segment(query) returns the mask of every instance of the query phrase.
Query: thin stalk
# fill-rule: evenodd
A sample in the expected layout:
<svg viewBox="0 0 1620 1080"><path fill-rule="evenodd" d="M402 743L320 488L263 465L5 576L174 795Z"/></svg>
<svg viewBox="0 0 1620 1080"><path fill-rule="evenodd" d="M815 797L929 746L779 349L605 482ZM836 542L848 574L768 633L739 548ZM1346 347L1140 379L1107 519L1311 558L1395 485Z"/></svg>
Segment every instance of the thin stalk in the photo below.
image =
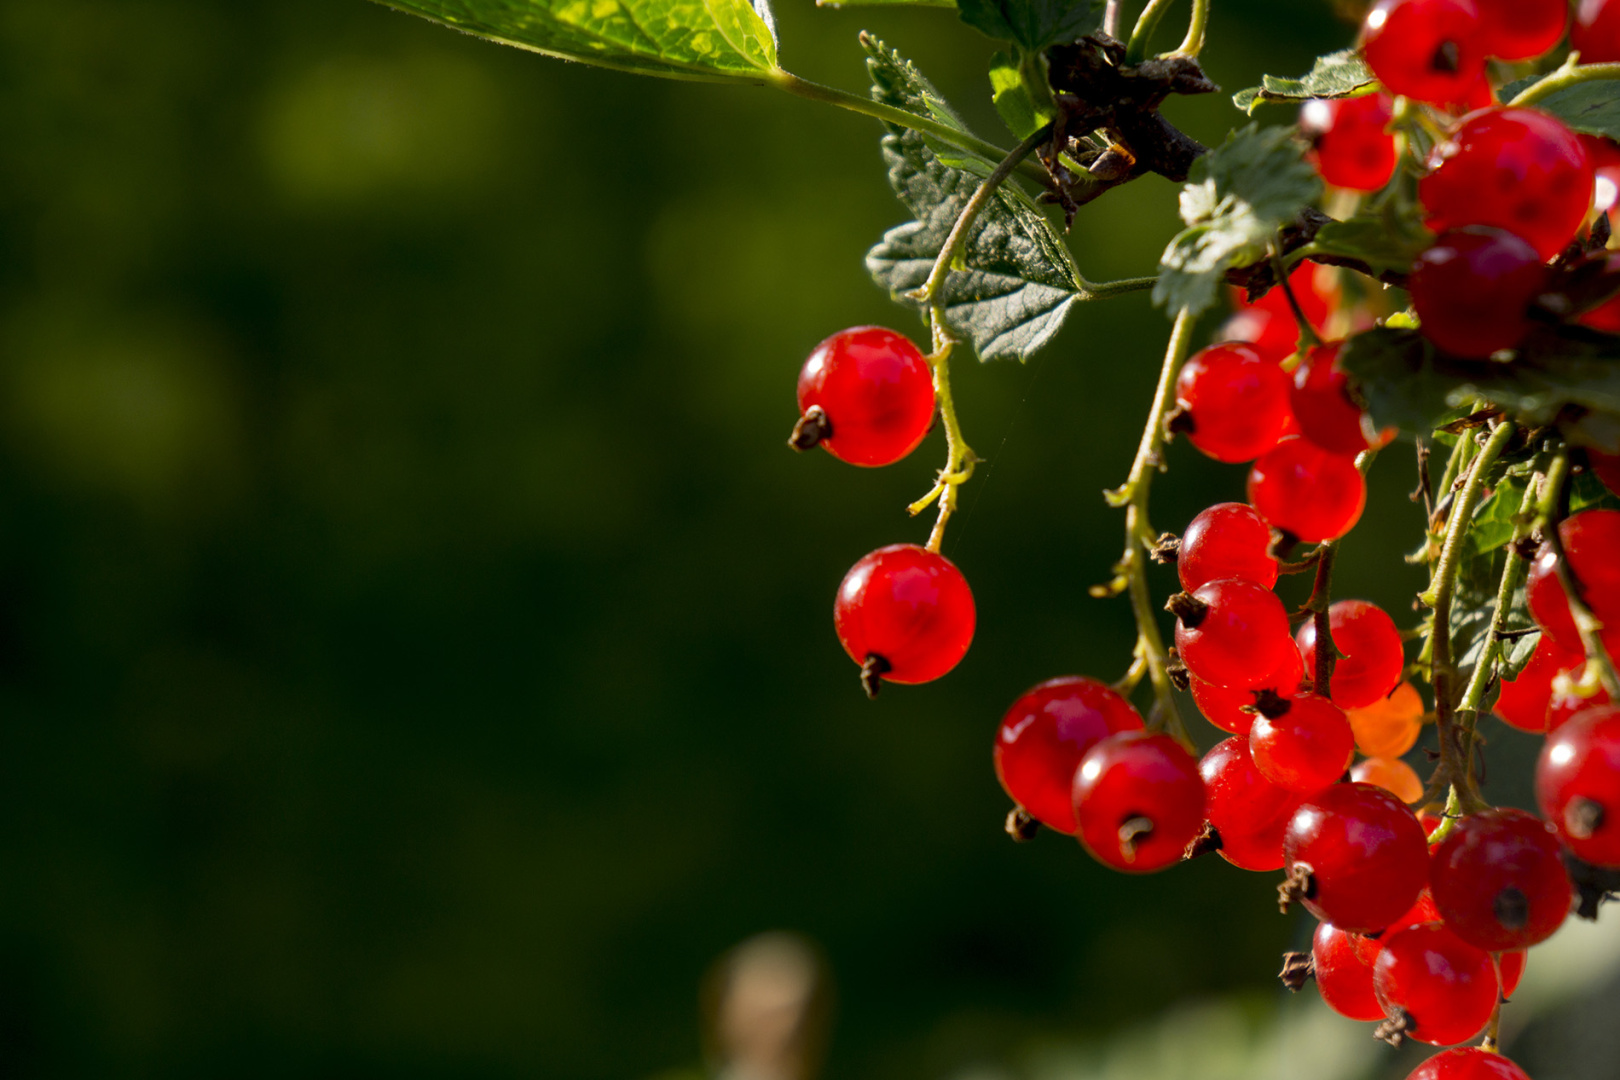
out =
<svg viewBox="0 0 1620 1080"><path fill-rule="evenodd" d="M1342 657L1332 639L1329 613L1331 604L1332 578L1336 557L1343 538L1320 543L1309 559L1315 566L1315 576L1311 594L1302 610L1311 615L1315 637L1314 669L1311 673L1313 692L1324 697L1330 696L1331 680L1336 660ZM1366 450L1356 457L1356 467L1365 476L1377 454L1377 450Z"/></svg>
<svg viewBox="0 0 1620 1080"><path fill-rule="evenodd" d="M1125 63L1129 65L1138 64L1146 58L1149 40L1161 19L1174 0L1150 0L1139 16L1127 44Z"/></svg>
<svg viewBox="0 0 1620 1080"><path fill-rule="evenodd" d="M1278 252L1277 245L1273 244L1270 261L1277 280L1277 284L1282 290L1296 323L1299 333L1297 352L1308 348L1320 347L1323 343L1322 339L1305 315L1290 282L1290 274Z"/></svg>
<svg viewBox="0 0 1620 1080"><path fill-rule="evenodd" d="M1516 107L1531 105L1570 87L1591 81L1620 79L1620 63L1608 63L1584 65L1567 63L1563 66L1518 94L1509 104Z"/></svg>
<svg viewBox="0 0 1620 1080"><path fill-rule="evenodd" d="M1548 467L1540 514L1538 519L1554 557L1556 573L1565 592L1586 656L1586 676L1589 681L1595 672L1599 685L1615 700L1620 700L1620 679L1602 638L1604 627L1586 602L1569 564L1558 527L1563 503L1563 488L1568 476L1569 462L1567 450L1559 449Z"/></svg>
<svg viewBox="0 0 1620 1080"><path fill-rule="evenodd" d="M1120 13L1120 0L1107 0L1103 22L1103 31L1110 36L1117 38Z"/></svg>
<svg viewBox="0 0 1620 1080"><path fill-rule="evenodd" d="M1180 46L1174 51L1178 54L1189 57L1196 57L1200 53L1205 41L1209 12L1209 0L1194 0L1186 36Z"/></svg>

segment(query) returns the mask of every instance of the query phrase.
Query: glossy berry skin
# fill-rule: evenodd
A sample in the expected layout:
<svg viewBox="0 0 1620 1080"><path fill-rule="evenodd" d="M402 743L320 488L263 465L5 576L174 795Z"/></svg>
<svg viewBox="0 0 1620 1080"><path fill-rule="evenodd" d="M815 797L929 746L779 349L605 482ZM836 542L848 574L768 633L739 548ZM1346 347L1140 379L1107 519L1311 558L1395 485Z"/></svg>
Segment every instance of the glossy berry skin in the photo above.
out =
<svg viewBox="0 0 1620 1080"><path fill-rule="evenodd" d="M1273 287L1253 303L1249 302L1245 290L1233 288L1232 297L1235 314L1222 329L1221 340L1248 343L1269 359L1279 363L1294 354L1299 338L1299 329L1284 291ZM1308 323L1320 334L1339 301L1339 290L1334 268L1303 261L1289 275L1289 285Z"/></svg>
<svg viewBox="0 0 1620 1080"><path fill-rule="evenodd" d="M1388 791L1404 803L1410 805L1419 801L1424 794L1424 784L1414 769L1398 758L1386 758L1374 757L1358 762L1351 771L1351 779L1356 782L1368 783Z"/></svg>
<svg viewBox="0 0 1620 1080"><path fill-rule="evenodd" d="M1302 542L1312 543L1339 538L1349 532L1360 518L1366 499L1366 483L1351 457L1326 452L1298 436L1286 438L1252 465L1246 489L1250 504L1273 526L1289 533Z"/></svg>
<svg viewBox="0 0 1620 1080"><path fill-rule="evenodd" d="M1222 687L1248 688L1285 666L1295 646L1288 632L1288 616L1280 599L1271 591L1254 583L1235 579L1224 579L1203 585L1189 595L1206 608L1197 617L1178 614L1175 639L1179 655L1193 676Z"/></svg>
<svg viewBox="0 0 1620 1080"><path fill-rule="evenodd" d="M1487 54L1509 62L1533 59L1551 51L1562 39L1569 22L1570 13L1567 0L1475 0L1481 16L1481 32Z"/></svg>
<svg viewBox="0 0 1620 1080"><path fill-rule="evenodd" d="M1552 680L1548 705L1546 711L1546 731L1555 731L1579 713L1587 709L1611 704L1610 694L1599 685L1586 694L1581 693L1586 667L1584 659L1572 667L1555 674Z"/></svg>
<svg viewBox="0 0 1620 1080"><path fill-rule="evenodd" d="M1311 794L1340 779L1348 768L1354 752L1354 739L1345 713L1327 699L1312 693L1301 693L1276 706L1274 717L1263 712L1253 723L1249 736L1254 763L1263 776L1276 785L1301 794Z"/></svg>
<svg viewBox="0 0 1620 1080"><path fill-rule="evenodd" d="M1394 1017L1404 1012L1410 1017L1407 1036L1431 1045L1448 1046L1470 1039L1487 1024L1498 999L1498 979L1490 954L1459 939L1444 923L1424 923L1400 931L1383 942L1374 969L1374 991L1387 1016Z"/></svg>
<svg viewBox="0 0 1620 1080"><path fill-rule="evenodd" d="M1465 100L1483 75L1486 54L1479 25L1479 12L1473 0L1380 0L1369 10L1362 28L1362 50L1366 62L1391 94L1407 96L1426 103L1442 105Z"/></svg>
<svg viewBox="0 0 1620 1080"><path fill-rule="evenodd" d="M1384 1013L1375 996L1373 986L1373 968L1369 962L1363 960L1355 945L1357 936L1338 929L1329 922L1318 923L1313 937L1312 954L1316 981L1322 998L1335 1012L1352 1020L1367 1021L1383 1020Z"/></svg>
<svg viewBox="0 0 1620 1080"><path fill-rule="evenodd" d="M1279 572L1277 560L1268 554L1271 541L1270 526L1253 508L1243 503L1228 502L1211 506L1196 516L1184 532L1176 559L1179 578L1183 589L1191 591L1211 581L1229 578L1246 580L1268 589L1276 584Z"/></svg>
<svg viewBox="0 0 1620 1080"><path fill-rule="evenodd" d="M1582 0L1577 10L1571 35L1571 48L1581 51L1581 64L1620 62L1620 3L1615 0Z"/></svg>
<svg viewBox="0 0 1620 1080"><path fill-rule="evenodd" d="M1152 873L1180 861L1188 844L1199 834L1205 820L1205 794L1197 760L1169 735L1133 731L1116 734L1101 740L1084 755L1074 778L1073 801L1078 837L1087 851L1106 866L1129 873Z"/></svg>
<svg viewBox="0 0 1620 1080"><path fill-rule="evenodd" d="M1407 1080L1531 1080L1528 1074L1516 1064L1500 1054L1480 1047L1455 1047L1429 1058L1408 1075Z"/></svg>
<svg viewBox="0 0 1620 1080"><path fill-rule="evenodd" d="M1221 836L1220 854L1226 861L1247 871L1266 872L1282 869L1282 833L1304 797L1271 783L1255 768L1247 738L1237 735L1216 745L1201 759L1200 772L1206 787L1206 818Z"/></svg>
<svg viewBox="0 0 1620 1080"><path fill-rule="evenodd" d="M1562 842L1576 857L1599 867L1620 868L1620 708L1610 704L1582 711L1548 736L1537 765L1535 783L1538 804L1544 817L1552 825Z"/></svg>
<svg viewBox="0 0 1620 1080"><path fill-rule="evenodd" d="M1250 687L1233 688L1217 686L1195 677L1190 682L1192 696L1199 710L1210 723L1233 734L1248 735L1256 714L1242 710L1255 705L1258 691L1268 690L1285 698L1298 691L1304 678L1304 669L1298 651L1294 648L1279 668Z"/></svg>
<svg viewBox="0 0 1620 1080"><path fill-rule="evenodd" d="M1463 940L1489 952L1526 948L1544 940L1561 926L1570 911L1572 892L1556 835L1545 822L1524 810L1494 809L1461 818L1431 856L1430 885L1435 904L1447 926Z"/></svg>
<svg viewBox="0 0 1620 1080"><path fill-rule="evenodd" d="M1569 569L1581 589L1582 597L1605 627L1620 627L1620 510L1586 510L1564 519L1559 526L1559 536L1569 561ZM1581 649L1579 634L1565 592L1557 574L1557 562L1550 545L1543 545L1531 566L1526 587L1527 604L1537 623L1568 650Z"/></svg>
<svg viewBox="0 0 1620 1080"><path fill-rule="evenodd" d="M1528 242L1543 261L1559 253L1574 238L1591 203L1594 181L1594 167L1579 137L1555 117L1533 109L1508 107L1483 110L1466 117L1452 138L1435 149L1438 165L1419 183L1419 198L1426 211L1425 225L1438 233L1467 226L1490 226L1510 232Z"/></svg>
<svg viewBox="0 0 1620 1080"><path fill-rule="evenodd" d="M1199 351L1184 364L1176 383L1177 406L1181 413L1175 426L1202 452L1218 461L1234 463L1251 461L1277 444L1288 421L1288 378L1276 362L1249 345L1225 342Z"/></svg>
<svg viewBox="0 0 1620 1080"><path fill-rule="evenodd" d="M798 378L797 396L801 415L818 406L823 412L830 431L819 439L819 444L838 459L861 466L883 466L898 461L918 446L932 425L935 403L931 368L911 340L889 329L868 326L845 330L821 342L807 360Z"/></svg>
<svg viewBox="0 0 1620 1080"><path fill-rule="evenodd" d="M1404 643L1391 617L1379 607L1366 601L1352 599L1334 602L1328 610L1330 637L1341 656L1336 663L1330 685L1332 701L1342 709L1364 708L1384 699L1399 683L1405 668ZM1306 620L1297 632L1296 639L1307 670L1314 670L1316 647L1315 620Z"/></svg>
<svg viewBox="0 0 1620 1080"><path fill-rule="evenodd" d="M1312 148L1309 157L1326 183L1339 187L1360 192L1374 192L1384 187L1392 177L1397 163L1396 139L1385 130L1393 119L1392 99L1382 92L1348 99L1317 99L1306 102L1301 110L1299 126Z"/></svg>
<svg viewBox="0 0 1620 1080"><path fill-rule="evenodd" d="M876 550L859 560L844 577L834 602L835 627L841 643L856 664L864 664L871 655L881 657L889 666L882 679L903 684L925 683L946 674L961 660L972 640L976 617L973 596L962 573L945 557L916 545L898 544Z"/></svg>
<svg viewBox="0 0 1620 1080"><path fill-rule="evenodd" d="M1360 406L1352 399L1348 377L1337 363L1345 343L1337 342L1308 350L1293 376L1290 392L1290 404L1301 434L1306 440L1331 453L1353 456L1375 445L1366 435L1371 423ZM1384 445L1395 433L1391 431L1375 440L1377 445Z"/></svg>
<svg viewBox="0 0 1620 1080"><path fill-rule="evenodd" d="M1143 721L1135 708L1112 687L1085 676L1068 676L1047 681L1026 692L1012 705L1001 722L994 747L994 763L997 776L1008 795L1043 825L1070 836L1075 832L1072 795L1074 775L1083 754L1104 737L1122 731L1143 729Z"/></svg>
<svg viewBox="0 0 1620 1080"><path fill-rule="evenodd" d="M1302 902L1317 917L1354 933L1380 931L1408 911L1427 881L1428 853L1425 834L1412 812L1390 793L1368 784L1339 783L1311 796L1294 815L1284 833L1285 868L1310 873L1310 883Z"/></svg>
<svg viewBox="0 0 1620 1080"><path fill-rule="evenodd" d="M1407 283L1425 336L1441 350L1463 358L1485 359L1500 350L1515 347L1533 328L1528 316L1530 305L1546 284L1546 269L1533 247L1523 239L1502 230L1470 226L1442 234L1419 258Z"/></svg>
<svg viewBox="0 0 1620 1080"><path fill-rule="evenodd" d="M1403 682L1387 696L1365 707L1345 710L1360 752L1370 758L1399 758L1412 748L1420 735L1425 707L1422 697L1410 682Z"/></svg>
<svg viewBox="0 0 1620 1080"><path fill-rule="evenodd" d="M1371 935L1355 934L1353 938L1360 958L1370 966L1375 964L1383 943L1404 929L1420 924L1441 921L1429 888L1425 886L1420 892L1417 899L1406 913L1379 932Z"/></svg>
<svg viewBox="0 0 1620 1080"><path fill-rule="evenodd" d="M1564 646L1550 634L1543 631L1529 660L1515 679L1502 681L1499 696L1491 711L1510 726L1533 734L1548 731L1550 701L1552 696L1552 681L1558 673L1582 662L1585 653Z"/></svg>

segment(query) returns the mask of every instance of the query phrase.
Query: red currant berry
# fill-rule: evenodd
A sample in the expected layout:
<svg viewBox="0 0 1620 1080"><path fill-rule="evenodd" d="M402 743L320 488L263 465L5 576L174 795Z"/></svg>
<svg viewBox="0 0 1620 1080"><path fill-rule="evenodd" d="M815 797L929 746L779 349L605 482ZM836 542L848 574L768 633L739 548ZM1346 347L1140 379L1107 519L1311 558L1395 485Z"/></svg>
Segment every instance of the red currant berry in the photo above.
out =
<svg viewBox="0 0 1620 1080"><path fill-rule="evenodd" d="M1620 3L1615 0L1580 0L1571 37L1571 47L1580 52L1582 64L1620 62Z"/></svg>
<svg viewBox="0 0 1620 1080"><path fill-rule="evenodd" d="M874 693L877 677L899 684L924 683L943 676L963 658L974 634L976 611L971 591L960 571L946 557L912 544L898 544L881 548L860 559L845 576L836 596L834 613L837 635L850 657L863 666L863 678Z"/></svg>
<svg viewBox="0 0 1620 1080"><path fill-rule="evenodd" d="M1328 1006L1341 1015L1356 1021L1383 1020L1384 1014L1374 994L1372 965L1361 958L1355 944L1358 936L1347 933L1326 922L1318 923L1313 937L1312 954L1315 977L1321 997Z"/></svg>
<svg viewBox="0 0 1620 1080"><path fill-rule="evenodd" d="M1543 261L1561 252L1575 236L1591 204L1594 181L1594 168L1579 137L1554 116L1531 109L1507 107L1484 110L1465 118L1452 138L1435 149L1436 168L1419 183L1419 198L1426 211L1426 225L1438 233L1466 226L1488 226L1508 231L1528 242Z"/></svg>
<svg viewBox="0 0 1620 1080"><path fill-rule="evenodd" d="M1572 667L1554 674L1551 684L1549 701L1546 713L1546 731L1555 731L1575 715L1587 709L1611 704L1610 694L1600 686L1583 690L1582 684L1586 673L1586 662L1582 659Z"/></svg>
<svg viewBox="0 0 1620 1080"><path fill-rule="evenodd" d="M1312 148L1310 158L1325 182L1340 188L1364 192L1374 192L1384 187L1393 175L1398 158L1394 136L1386 130L1393 119L1392 100L1387 94L1375 93L1347 99L1317 99L1306 102L1301 111L1299 125Z"/></svg>
<svg viewBox="0 0 1620 1080"><path fill-rule="evenodd" d="M1527 962L1527 951L1521 949L1501 953L1498 957L1498 964L1501 986L1501 995L1504 1000L1510 998L1516 989L1522 977Z"/></svg>
<svg viewBox="0 0 1620 1080"><path fill-rule="evenodd" d="M1185 363L1176 382L1178 414L1172 421L1172 430L1182 433L1202 452L1217 460L1230 463L1250 461L1277 444L1288 418L1288 379L1275 360L1264 357L1258 350L1243 344L1225 343L1204 348Z"/></svg>
<svg viewBox="0 0 1620 1080"><path fill-rule="evenodd" d="M1369 935L1357 934L1353 936L1358 955L1365 964L1374 965L1383 942L1388 940L1401 931L1409 927L1426 923L1442 921L1434 903L1430 889L1426 886L1421 890L1417 899L1405 914L1382 930Z"/></svg>
<svg viewBox="0 0 1620 1080"><path fill-rule="evenodd" d="M1422 799L1425 788L1423 782L1414 769L1399 758L1374 757L1365 759L1355 765L1351 771L1351 780L1372 784L1389 792L1408 805L1415 803Z"/></svg>
<svg viewBox="0 0 1620 1080"><path fill-rule="evenodd" d="M1189 843L1200 833L1205 820L1205 794L1197 760L1170 736L1143 732L1124 732L1102 739L1085 754L1074 777L1073 804L1078 836L1085 849L1103 864L1128 873L1151 873L1180 861Z"/></svg>
<svg viewBox="0 0 1620 1080"><path fill-rule="evenodd" d="M1588 459L1591 470L1611 493L1620 493L1620 455L1612 455L1593 450L1588 450ZM1616 313L1620 316L1620 297L1616 297Z"/></svg>
<svg viewBox="0 0 1620 1080"><path fill-rule="evenodd" d="M1206 789L1208 823L1220 834L1220 853L1227 862L1247 871L1266 872L1282 869L1282 834L1303 797L1269 782L1254 766L1247 739L1239 735L1220 742L1205 755L1199 766Z"/></svg>
<svg viewBox="0 0 1620 1080"><path fill-rule="evenodd" d="M1509 62L1534 59L1552 50L1562 39L1569 22L1570 13L1567 0L1475 0L1481 16L1481 32L1487 54Z"/></svg>
<svg viewBox="0 0 1620 1080"><path fill-rule="evenodd" d="M1543 941L1562 925L1570 909L1572 892L1555 833L1543 820L1517 809L1494 809L1462 818L1436 849L1431 859L1430 880L1435 903L1447 926L1463 940L1489 952L1525 948Z"/></svg>
<svg viewBox="0 0 1620 1080"><path fill-rule="evenodd" d="M1302 693L1289 698L1267 698L1258 705L1259 715L1252 725L1249 738L1255 765L1267 779L1281 787L1303 794L1313 793L1341 778L1349 767L1355 748L1353 734L1344 712L1326 698L1312 693Z"/></svg>
<svg viewBox="0 0 1620 1080"><path fill-rule="evenodd" d="M817 345L799 374L797 393L801 419L789 444L804 450L819 443L838 459L861 466L882 466L902 459L920 444L932 424L935 404L931 367L909 339L882 327L860 327L840 332Z"/></svg>
<svg viewBox="0 0 1620 1080"><path fill-rule="evenodd" d="M1345 344L1337 342L1309 350L1294 373L1290 396L1291 407L1303 437L1322 449L1336 454L1355 455L1375 445L1386 445L1396 432L1390 430L1370 439L1371 419L1353 396L1348 377L1337 363Z"/></svg>
<svg viewBox="0 0 1620 1080"><path fill-rule="evenodd" d="M1384 941L1374 968L1374 991L1387 1016L1406 1018L1405 1035L1430 1045L1448 1046L1471 1038L1487 1024L1498 1000L1498 979L1490 954L1459 939L1444 923L1423 923L1390 936Z"/></svg>
<svg viewBox="0 0 1620 1080"><path fill-rule="evenodd" d="M1330 685L1332 702L1342 709L1358 709L1370 706L1386 698L1400 681L1405 668L1404 642L1391 617L1379 607L1366 601L1353 599L1334 602L1328 610L1330 636L1340 656L1335 665ZM1296 640L1307 671L1314 671L1316 659L1316 629L1314 620L1307 620L1298 630Z"/></svg>
<svg viewBox="0 0 1620 1080"><path fill-rule="evenodd" d="M1498 351L1514 347L1530 332L1529 307L1546 283L1546 269L1534 248L1523 239L1498 229L1470 227L1445 233L1417 259L1408 284L1423 334L1440 349L1463 358L1485 358Z"/></svg>
<svg viewBox="0 0 1620 1080"><path fill-rule="evenodd" d="M1277 560L1269 554L1271 539L1270 527L1253 508L1241 503L1229 502L1209 507L1195 517L1184 532L1177 556L1177 570L1183 589L1191 591L1211 581L1232 578L1249 581L1268 589L1275 585L1279 573Z"/></svg>
<svg viewBox="0 0 1620 1080"><path fill-rule="evenodd" d="M1362 51L1367 64L1391 94L1402 95L1427 103L1443 105L1465 99L1483 74L1486 54L1479 25L1479 12L1473 0L1380 0L1369 11L1363 24Z"/></svg>
<svg viewBox="0 0 1620 1080"><path fill-rule="evenodd" d="M1316 917L1358 934L1383 929L1410 909L1428 878L1428 852L1426 838L1413 813L1389 792L1367 784L1342 783L1329 786L1306 800L1292 818L1284 835L1284 858L1296 895Z"/></svg>
<svg viewBox="0 0 1620 1080"><path fill-rule="evenodd" d="M1499 696L1491 711L1509 725L1522 731L1541 733L1548 730L1552 681L1557 673L1583 661L1583 652L1566 648L1545 631L1540 637L1530 659L1515 679L1502 681Z"/></svg>
<svg viewBox="0 0 1620 1080"><path fill-rule="evenodd" d="M1298 326L1285 292L1279 288L1272 288L1254 302L1249 302L1245 290L1235 288L1230 292L1235 313L1222 330L1222 340L1249 343L1269 359L1279 362L1294 354L1300 334ZM1308 322L1320 335L1340 298L1334 268L1303 261L1289 273L1289 285Z"/></svg>
<svg viewBox="0 0 1620 1080"><path fill-rule="evenodd" d="M1198 709L1210 723L1233 734L1248 735L1256 713L1244 710L1254 706L1260 693L1266 691L1285 697L1299 691L1304 677L1304 666L1297 650L1290 650L1281 667L1251 687L1239 688L1222 687L1194 677L1190 681L1191 692Z"/></svg>
<svg viewBox="0 0 1620 1080"><path fill-rule="evenodd" d="M1479 1047L1457 1047L1443 1052L1422 1063L1408 1076L1407 1080L1531 1080L1527 1073L1513 1062L1494 1051Z"/></svg>
<svg viewBox="0 0 1620 1080"><path fill-rule="evenodd" d="M1248 501L1271 525L1306 543L1337 539L1348 533L1360 518L1366 499L1366 483L1351 457L1326 452L1298 435L1284 439L1252 465L1247 484Z"/></svg>
<svg viewBox="0 0 1620 1080"><path fill-rule="evenodd" d="M1620 707L1609 705L1581 711L1547 738L1536 768L1536 789L1539 809L1575 857L1599 867L1620 868Z"/></svg>
<svg viewBox="0 0 1620 1080"><path fill-rule="evenodd" d="M1069 836L1075 832L1072 798L1073 779L1081 757L1102 738L1121 731L1143 729L1143 721L1134 707L1114 689L1096 680L1081 676L1069 676L1046 681L1020 696L1002 719L993 751L996 774L1007 794L1040 823Z"/></svg>
<svg viewBox="0 0 1620 1080"><path fill-rule="evenodd" d="M1177 615L1175 641L1182 661L1194 677L1225 687L1251 687L1284 666L1295 646L1288 632L1288 616L1279 598L1265 587L1235 578L1206 583L1197 590L1172 597L1168 608Z"/></svg>
<svg viewBox="0 0 1620 1080"><path fill-rule="evenodd" d="M1605 626L1620 627L1620 510L1587 510L1563 519L1558 529L1571 574L1581 590L1581 597ZM1531 566L1527 584L1527 603L1534 620L1568 650L1581 649L1581 642L1568 599L1557 573L1557 561L1551 546L1544 544Z"/></svg>

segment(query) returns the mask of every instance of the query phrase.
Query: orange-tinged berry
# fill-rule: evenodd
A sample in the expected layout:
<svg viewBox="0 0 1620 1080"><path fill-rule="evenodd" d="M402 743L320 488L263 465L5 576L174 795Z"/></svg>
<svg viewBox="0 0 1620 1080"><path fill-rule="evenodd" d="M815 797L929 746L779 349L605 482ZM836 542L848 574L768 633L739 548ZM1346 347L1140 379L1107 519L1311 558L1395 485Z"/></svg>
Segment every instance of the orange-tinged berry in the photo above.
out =
<svg viewBox="0 0 1620 1080"><path fill-rule="evenodd" d="M1392 793L1404 803L1411 804L1422 798L1424 791L1422 780L1411 766L1397 758L1382 758L1376 757L1363 760L1354 767L1351 774L1353 781L1372 784Z"/></svg>
<svg viewBox="0 0 1620 1080"><path fill-rule="evenodd" d="M1370 758L1399 758L1414 746L1421 731L1425 708L1421 695L1410 682L1401 682L1390 695L1366 707L1346 711L1360 752Z"/></svg>

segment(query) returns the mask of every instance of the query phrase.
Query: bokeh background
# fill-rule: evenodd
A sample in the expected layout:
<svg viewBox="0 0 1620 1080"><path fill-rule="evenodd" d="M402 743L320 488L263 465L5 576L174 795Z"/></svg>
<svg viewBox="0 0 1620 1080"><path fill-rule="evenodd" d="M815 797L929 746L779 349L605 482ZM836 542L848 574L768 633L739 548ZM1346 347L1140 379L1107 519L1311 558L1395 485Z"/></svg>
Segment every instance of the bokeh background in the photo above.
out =
<svg viewBox="0 0 1620 1080"><path fill-rule="evenodd" d="M958 366L958 400L981 466L945 546L973 582L981 613L975 648L949 679L865 700L827 617L839 577L867 549L927 534L903 513L944 455L938 434L906 463L873 472L786 450L797 368L819 338L858 322L918 328L865 277L862 253L904 214L884 183L873 121L760 90L642 80L500 48L358 0L7 0L0 8L0 1076L643 1078L701 1066L697 985L717 954L758 931L788 927L818 943L837 989L826 1075L857 1080L1080 1074L1088 1047L1195 1041L1205 1076L1218 1039L1255 1040L1309 1004L1280 1004L1275 959L1308 931L1275 911L1272 881L1210 859L1143 881L1105 873L1059 836L1011 845L988 753L998 715L1025 686L1060 673L1120 674L1132 643L1127 605L1086 598L1117 553L1122 523L1099 496L1127 470L1168 325L1142 294L1083 309L1030 365ZM918 61L981 132L1001 138L983 73L993 45L940 11L825 10L779 3L783 63L808 78L863 89L856 31L868 27ZM1225 91L1301 70L1352 34L1323 1L1219 0L1205 57ZM1420 578L1398 558L1419 533L1408 448L1379 461L1366 522L1345 546L1338 586L1405 614ZM1175 224L1173 186L1148 178L1085 209L1070 239L1092 280L1149 273ZM1176 530L1208 502L1241 496L1242 475L1176 446L1154 501L1156 525ZM1208 141L1242 120L1223 94L1170 106L1173 118ZM1498 796L1523 800L1500 728ZM1355 1051L1335 1059L1352 1071L1394 1067Z"/></svg>

